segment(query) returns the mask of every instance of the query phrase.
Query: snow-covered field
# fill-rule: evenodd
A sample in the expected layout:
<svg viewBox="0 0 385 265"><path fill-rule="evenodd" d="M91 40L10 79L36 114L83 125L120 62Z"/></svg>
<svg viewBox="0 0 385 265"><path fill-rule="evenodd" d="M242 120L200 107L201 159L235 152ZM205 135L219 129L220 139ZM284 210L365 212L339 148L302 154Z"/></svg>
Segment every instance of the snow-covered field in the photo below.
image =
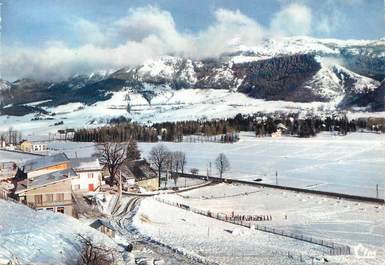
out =
<svg viewBox="0 0 385 265"><path fill-rule="evenodd" d="M98 152L98 148L96 144L91 142L78 142L64 141L59 140L55 141L47 142L47 147L50 149L50 153L63 152L69 157L73 158L78 157L89 157L97 153Z"/></svg>
<svg viewBox="0 0 385 265"><path fill-rule="evenodd" d="M117 244L108 237L73 218L65 215L46 211L36 211L22 205L0 199L0 264L8 264L7 262L11 260L17 264L75 264L79 255L80 245L77 235L78 233L91 238L97 243L114 249L118 249Z"/></svg>
<svg viewBox="0 0 385 265"><path fill-rule="evenodd" d="M155 239L191 254L201 256L209 260L223 264L266 264L300 264L301 254L306 261L311 265L309 256L323 257L323 252L327 250L322 247L262 232L241 227L202 216L155 201L152 197L142 201L139 210L134 218L134 226L142 233ZM292 259L288 257L288 252L295 258Z"/></svg>
<svg viewBox="0 0 385 265"><path fill-rule="evenodd" d="M310 256L325 257L333 264L385 264L385 206L374 204L335 199L328 197L243 185L227 184L222 183L214 186L209 186L177 194L164 194L159 196L166 200L182 203L199 209L231 215L234 210L234 214L253 215L262 215L267 214L272 216L272 221L257 222L260 224L298 234L302 234L351 246L352 255L346 256L327 256L321 247L284 237L240 227L195 214L189 211L167 205L150 198L143 201L134 220L134 224L140 232L168 244L219 262L223 264L312 264ZM301 255L306 262L300 262ZM288 253L294 257L289 259Z"/></svg>
<svg viewBox="0 0 385 265"><path fill-rule="evenodd" d="M353 133L344 136L336 136L329 133L321 133L317 137L305 139L289 137L273 138L257 138L249 133L241 133L239 142L232 144L210 143L177 143L163 142L171 150L185 152L187 157L187 168L199 168L199 174L205 175L210 168L210 161L212 175L217 176L214 162L219 153L224 153L229 159L231 166L230 171L225 173L225 177L237 179L253 180L257 178L262 178L263 182L275 184L278 179L278 184L313 189L361 195L365 196L376 197L376 184L379 184L379 197L384 198L385 174L385 134ZM140 143L139 146L146 158L151 149L157 143ZM274 175L278 172L278 178Z"/></svg>
<svg viewBox="0 0 385 265"><path fill-rule="evenodd" d="M246 185L228 184L223 183L213 186L209 186L177 194L161 195L164 199L186 204L199 209L213 211L230 215L233 210L235 214L248 215L272 215L272 221L258 222L262 224L290 231L330 240L341 244L345 244L356 247L360 244L371 249L375 249L385 260L385 206L377 204L334 199L329 197L258 187Z"/></svg>

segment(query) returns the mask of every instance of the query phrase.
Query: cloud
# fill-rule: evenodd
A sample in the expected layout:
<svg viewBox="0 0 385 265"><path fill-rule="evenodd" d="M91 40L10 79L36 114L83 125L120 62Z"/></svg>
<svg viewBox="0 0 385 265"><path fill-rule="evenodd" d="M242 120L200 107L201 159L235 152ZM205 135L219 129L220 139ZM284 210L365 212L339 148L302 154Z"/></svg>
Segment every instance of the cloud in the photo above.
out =
<svg viewBox="0 0 385 265"><path fill-rule="evenodd" d="M270 25L270 30L272 35L285 36L304 35L308 35L311 33L312 13L310 9L306 6L302 4L296 3L288 5L274 15Z"/></svg>
<svg viewBox="0 0 385 265"><path fill-rule="evenodd" d="M199 33L195 41L195 46L199 55L204 57L211 56L216 56L224 52L229 51L236 46L241 44L246 45L255 45L262 39L265 33L263 28L254 20L244 15L238 10L234 11L223 9L218 9L215 13L215 23L205 30Z"/></svg>
<svg viewBox="0 0 385 265"><path fill-rule="evenodd" d="M117 20L108 25L103 26L83 19L77 20L74 24L74 31L83 45L73 48L59 42L48 42L42 47L38 49L20 46L4 47L3 75L11 79L22 77L30 77L42 79L59 80L77 73L87 73L107 69L117 69L122 67L140 64L147 59L170 53L177 54L190 53L192 42L190 36L177 32L171 13L149 6L143 8L131 9L126 17Z"/></svg>
<svg viewBox="0 0 385 265"><path fill-rule="evenodd" d="M88 20L82 18L78 18L76 22L74 23L73 28L76 35L80 43L93 43L96 45L105 45L108 41L105 34L103 34L103 33L98 25Z"/></svg>
<svg viewBox="0 0 385 265"><path fill-rule="evenodd" d="M240 45L255 45L264 38L277 35L282 36L302 35L311 33L311 10L302 4L289 4L273 16L269 30L264 28L255 20L245 15L238 10L218 9L214 12L214 19L212 24L206 28L196 33L189 33L178 31L175 22L171 13L153 6L147 6L128 10L127 15L109 23L101 24L80 18L73 23L73 31L80 43L79 47L72 47L62 42L46 42L42 47L36 48L21 46L4 47L3 75L10 79L29 77L50 80L60 80L77 73L84 74L99 70L114 69L141 64L148 59L168 54L189 56L194 58L211 57L230 51Z"/></svg>
<svg viewBox="0 0 385 265"><path fill-rule="evenodd" d="M342 0L336 1L332 0L328 0L324 2L324 3L315 16L314 27L314 31L321 36L328 36L342 28L347 23L346 16L341 10L341 6L357 6L363 3L361 0Z"/></svg>

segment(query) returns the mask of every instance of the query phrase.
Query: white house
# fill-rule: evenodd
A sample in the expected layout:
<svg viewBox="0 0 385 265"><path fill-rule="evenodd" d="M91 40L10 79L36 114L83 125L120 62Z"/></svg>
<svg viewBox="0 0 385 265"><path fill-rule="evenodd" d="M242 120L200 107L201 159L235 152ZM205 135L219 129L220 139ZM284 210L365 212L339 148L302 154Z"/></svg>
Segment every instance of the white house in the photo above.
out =
<svg viewBox="0 0 385 265"><path fill-rule="evenodd" d="M32 152L41 152L46 151L48 150L47 145L48 144L42 143L32 143Z"/></svg>
<svg viewBox="0 0 385 265"><path fill-rule="evenodd" d="M102 168L100 164L98 159L93 157L87 158L80 158L70 159L71 168L75 171L78 176L72 180L72 190L77 191L93 191L101 187L102 183L102 176L101 172Z"/></svg>
<svg viewBox="0 0 385 265"><path fill-rule="evenodd" d="M38 142L34 142L23 140L20 144L20 149L25 152L43 152L48 150L47 145L48 144Z"/></svg>

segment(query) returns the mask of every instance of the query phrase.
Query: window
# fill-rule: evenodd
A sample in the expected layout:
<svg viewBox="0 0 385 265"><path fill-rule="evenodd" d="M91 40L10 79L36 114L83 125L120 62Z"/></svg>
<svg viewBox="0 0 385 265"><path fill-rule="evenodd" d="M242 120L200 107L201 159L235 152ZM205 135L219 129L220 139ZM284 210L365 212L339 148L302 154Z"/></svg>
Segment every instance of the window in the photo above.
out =
<svg viewBox="0 0 385 265"><path fill-rule="evenodd" d="M42 203L42 195L34 195L34 201L36 205L41 205Z"/></svg>
<svg viewBox="0 0 385 265"><path fill-rule="evenodd" d="M57 212L60 213L64 214L64 207L57 207Z"/></svg>
<svg viewBox="0 0 385 265"><path fill-rule="evenodd" d="M53 213L54 209L55 208L46 208L47 211L52 211Z"/></svg>
<svg viewBox="0 0 385 265"><path fill-rule="evenodd" d="M76 184L75 186L74 184L74 190L80 190L80 184Z"/></svg>
<svg viewBox="0 0 385 265"><path fill-rule="evenodd" d="M93 173L88 173L88 178L91 179L95 176L94 175Z"/></svg>
<svg viewBox="0 0 385 265"><path fill-rule="evenodd" d="M57 194L56 195L56 200L57 202L61 202L64 201L64 193L59 193Z"/></svg>
<svg viewBox="0 0 385 265"><path fill-rule="evenodd" d="M45 197L45 201L48 202L53 202L53 194L46 194Z"/></svg>

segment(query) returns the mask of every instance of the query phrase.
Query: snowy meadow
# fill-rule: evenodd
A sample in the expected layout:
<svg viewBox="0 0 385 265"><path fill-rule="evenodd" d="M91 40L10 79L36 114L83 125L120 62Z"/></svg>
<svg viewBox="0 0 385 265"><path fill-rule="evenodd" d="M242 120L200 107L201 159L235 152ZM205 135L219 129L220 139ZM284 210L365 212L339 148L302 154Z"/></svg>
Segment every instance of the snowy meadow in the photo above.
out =
<svg viewBox="0 0 385 265"><path fill-rule="evenodd" d="M228 178L251 180L261 178L262 182L290 186L373 197L377 196L376 184L379 186L378 194L380 198L384 198L385 174L385 135L368 133L352 133L345 136L337 136L330 133L322 133L313 138L301 138L287 137L273 138L267 137L257 138L251 133L241 133L239 142L232 144L210 143L181 143L163 142L171 151L183 151L187 155L187 168L199 168L199 174L218 176L214 162L219 153L224 153L229 159L231 166L230 170L223 175ZM143 156L147 157L149 152L157 143L140 143L139 147L143 152Z"/></svg>

